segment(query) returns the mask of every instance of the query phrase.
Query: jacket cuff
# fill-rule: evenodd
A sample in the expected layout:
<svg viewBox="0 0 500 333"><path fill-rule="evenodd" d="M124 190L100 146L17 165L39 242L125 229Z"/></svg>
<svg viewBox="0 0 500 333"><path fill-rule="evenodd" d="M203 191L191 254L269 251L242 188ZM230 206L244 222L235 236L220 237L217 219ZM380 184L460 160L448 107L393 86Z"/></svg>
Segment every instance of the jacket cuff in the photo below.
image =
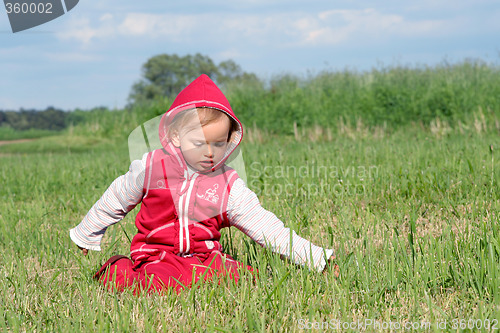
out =
<svg viewBox="0 0 500 333"><path fill-rule="evenodd" d="M319 272L323 272L326 267L327 263L330 258L334 254L334 250L332 249L325 249L324 254L322 257L320 262L317 268Z"/></svg>
<svg viewBox="0 0 500 333"><path fill-rule="evenodd" d="M76 228L72 228L74 229L70 229L70 239L78 246L82 248L89 249L87 250L101 251L101 249L99 245L93 245L87 244L77 237L75 231Z"/></svg>

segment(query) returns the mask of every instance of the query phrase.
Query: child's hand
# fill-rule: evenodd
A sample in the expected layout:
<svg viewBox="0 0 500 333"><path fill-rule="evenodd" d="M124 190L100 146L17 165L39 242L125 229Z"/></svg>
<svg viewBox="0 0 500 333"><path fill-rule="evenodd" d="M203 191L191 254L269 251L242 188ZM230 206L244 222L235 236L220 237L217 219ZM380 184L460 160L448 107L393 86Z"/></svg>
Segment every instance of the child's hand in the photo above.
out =
<svg viewBox="0 0 500 333"><path fill-rule="evenodd" d="M327 267L329 266L333 266L333 273L335 278L338 278L340 274L340 270L339 266L335 263L335 257L333 256L331 256L328 261L326 266L323 272L325 275L327 272Z"/></svg>
<svg viewBox="0 0 500 333"><path fill-rule="evenodd" d="M79 246L77 247L82 250L83 255L86 256L88 253L88 249L83 248Z"/></svg>

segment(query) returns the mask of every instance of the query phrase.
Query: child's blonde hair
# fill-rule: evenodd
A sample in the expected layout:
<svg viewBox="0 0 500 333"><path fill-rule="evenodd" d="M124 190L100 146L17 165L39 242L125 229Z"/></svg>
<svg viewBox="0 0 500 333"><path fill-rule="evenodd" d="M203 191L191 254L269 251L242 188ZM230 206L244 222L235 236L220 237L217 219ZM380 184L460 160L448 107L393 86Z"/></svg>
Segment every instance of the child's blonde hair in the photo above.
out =
<svg viewBox="0 0 500 333"><path fill-rule="evenodd" d="M202 127L211 123L216 122L226 116L230 121L230 127L227 140L228 142L231 140L233 133L239 129L238 123L231 117L219 110L212 108L201 107L203 108L196 108L183 111L176 115L166 130L167 136L171 141L173 136L178 134L182 131L186 133L191 131L198 127L198 122L193 125L189 126L193 119L199 118L199 123Z"/></svg>

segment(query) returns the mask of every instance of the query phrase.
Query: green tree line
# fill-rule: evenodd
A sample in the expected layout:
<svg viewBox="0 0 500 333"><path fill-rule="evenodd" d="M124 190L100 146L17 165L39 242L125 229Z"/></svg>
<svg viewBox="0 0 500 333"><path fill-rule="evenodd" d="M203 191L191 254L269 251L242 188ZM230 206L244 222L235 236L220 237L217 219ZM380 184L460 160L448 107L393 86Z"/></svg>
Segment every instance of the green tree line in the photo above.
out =
<svg viewBox="0 0 500 333"><path fill-rule="evenodd" d="M294 127L308 128L314 126L337 128L339 121L354 124L362 121L365 126L380 126L395 127L414 124L428 125L437 118L446 121L452 126L460 122L471 123L478 114L496 122L500 116L500 66L479 60L467 60L454 64L443 63L435 66L399 66L380 68L362 72L351 70L335 71L327 70L303 76L290 74L276 75L269 80L260 79L255 74L244 72L238 64L231 60L215 63L207 56L199 54L184 56L161 54L151 58L142 66L142 78L132 85L128 100L129 104L122 110L111 111L101 107L88 111L65 112L51 107L43 110L0 111L0 126L6 126L17 130L36 129L60 130L70 125L101 123L101 128L108 133L126 133L141 123L167 111L176 94L202 73L208 74L225 92L235 112L246 126L253 126L279 134L293 133ZM120 119L121 128L116 130L116 119Z"/></svg>
<svg viewBox="0 0 500 333"><path fill-rule="evenodd" d="M135 104L168 97L175 97L180 91L201 74L206 74L221 87L226 87L241 81L258 81L256 74L244 72L239 65L232 60L228 60L215 64L213 60L207 56L198 53L194 55L179 56L175 54L160 54L149 59L142 67L142 78L132 86L131 92L129 96L129 105Z"/></svg>
<svg viewBox="0 0 500 333"><path fill-rule="evenodd" d="M0 126L10 127L15 130L42 129L56 131L66 128L67 124L68 113L62 110L49 107L46 109L41 111L30 109L32 110L26 110L22 109L19 111L0 111Z"/></svg>
<svg viewBox="0 0 500 333"><path fill-rule="evenodd" d="M461 122L469 123L482 114L487 119L494 121L500 117L500 66L477 60L469 60L454 64L441 64L436 66L376 68L366 72L359 72L351 70L337 71L324 71L305 77L290 75L275 76L268 84L252 85L236 85L228 90L228 99L245 124L264 128L280 133L293 131L294 123L300 127L322 126L336 128L339 121L355 124L360 121L366 126L385 126L394 128L414 123L427 126L437 119L443 120L453 126Z"/></svg>

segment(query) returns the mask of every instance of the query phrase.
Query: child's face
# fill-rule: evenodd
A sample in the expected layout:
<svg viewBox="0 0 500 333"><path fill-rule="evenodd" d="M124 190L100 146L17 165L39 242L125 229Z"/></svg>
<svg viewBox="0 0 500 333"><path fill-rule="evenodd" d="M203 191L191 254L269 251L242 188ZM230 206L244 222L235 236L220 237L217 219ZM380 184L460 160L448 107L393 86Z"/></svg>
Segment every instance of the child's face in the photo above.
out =
<svg viewBox="0 0 500 333"><path fill-rule="evenodd" d="M208 170L219 163L225 155L230 127L230 121L228 117L223 117L214 122L201 126L197 117L188 124L187 128L195 127L195 129L188 131L181 131L176 135L172 139L173 144L180 149L187 164L198 171Z"/></svg>

